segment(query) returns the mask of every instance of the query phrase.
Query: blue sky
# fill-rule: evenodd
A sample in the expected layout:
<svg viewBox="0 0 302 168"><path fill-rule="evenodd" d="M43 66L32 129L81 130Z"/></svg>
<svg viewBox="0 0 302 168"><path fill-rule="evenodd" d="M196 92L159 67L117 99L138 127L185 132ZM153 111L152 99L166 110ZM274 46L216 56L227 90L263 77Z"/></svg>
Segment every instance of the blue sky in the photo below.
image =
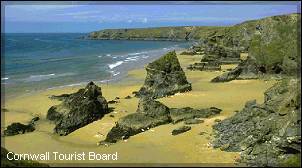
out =
<svg viewBox="0 0 302 168"><path fill-rule="evenodd" d="M1 19L4 24L5 32L17 32L21 33L34 32L84 32L84 33L102 29L113 28L157 27L162 26L184 26L189 25L212 26L220 26L236 24L248 20L261 18L269 16L300 12L301 2L191 2L187 1L165 2L108 2L68 2L7 2L1 3L1 8L5 9Z"/></svg>

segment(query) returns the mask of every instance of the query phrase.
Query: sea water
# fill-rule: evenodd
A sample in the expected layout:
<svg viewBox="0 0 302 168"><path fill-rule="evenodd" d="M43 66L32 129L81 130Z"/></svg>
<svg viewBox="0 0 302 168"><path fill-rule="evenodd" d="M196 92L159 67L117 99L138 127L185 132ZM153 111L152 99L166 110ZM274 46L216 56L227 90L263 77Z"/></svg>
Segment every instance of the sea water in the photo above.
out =
<svg viewBox="0 0 302 168"><path fill-rule="evenodd" d="M100 82L105 81L114 81L123 77L131 69L143 67L143 65L156 59L168 52L174 50L179 50L187 47L191 44L187 42L157 41L140 41L118 40L90 40L80 39L86 34L74 33L8 33L3 36L1 65L1 87L5 89L5 94L17 94L59 87L82 85L90 81Z"/></svg>

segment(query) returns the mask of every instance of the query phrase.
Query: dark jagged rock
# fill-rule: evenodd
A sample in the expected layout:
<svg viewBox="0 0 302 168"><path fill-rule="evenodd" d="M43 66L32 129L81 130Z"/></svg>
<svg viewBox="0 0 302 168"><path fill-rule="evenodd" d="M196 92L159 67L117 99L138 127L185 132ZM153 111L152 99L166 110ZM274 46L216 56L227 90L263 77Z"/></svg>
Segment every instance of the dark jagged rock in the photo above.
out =
<svg viewBox="0 0 302 168"><path fill-rule="evenodd" d="M173 130L171 134L173 135L177 135L188 131L192 129L191 128L190 126L182 126L178 128Z"/></svg>
<svg viewBox="0 0 302 168"><path fill-rule="evenodd" d="M171 119L169 115L169 108L164 105L161 103L152 99L146 98L144 98L139 101L137 112L126 116L122 118L117 122L116 126L112 128L110 132L108 133L106 138L105 141L108 142L114 143L120 140L126 139L136 134L143 132L149 128L168 123L172 120Z"/></svg>
<svg viewBox="0 0 302 168"><path fill-rule="evenodd" d="M107 135L105 141L110 143L114 143L120 140L126 139L132 136L145 131L151 128L161 125L170 123L176 119L179 121L183 120L192 119L196 117L208 117L215 114L219 113L221 110L213 107L206 109L195 110L191 108L174 109L170 109L163 104L148 97L145 97L140 99L138 107L137 112L128 115L118 120L116 124L110 131Z"/></svg>
<svg viewBox="0 0 302 168"><path fill-rule="evenodd" d="M14 160L9 160L7 157L8 152L10 156L14 154L9 153L9 151L3 147L1 145L1 167L49 167L49 165L43 163L35 162L37 161L25 160L18 160L12 159Z"/></svg>
<svg viewBox="0 0 302 168"><path fill-rule="evenodd" d="M5 108L1 108L1 112L8 112L9 110Z"/></svg>
<svg viewBox="0 0 302 168"><path fill-rule="evenodd" d="M258 67L254 59L250 57L248 59L244 60L234 69L219 76L218 76L211 80L211 82L226 82L237 79L257 79L260 72Z"/></svg>
<svg viewBox="0 0 302 168"><path fill-rule="evenodd" d="M212 107L204 109L195 109L188 107L184 107L186 108L171 108L170 111L170 115L173 122L174 123L176 123L185 120L197 118L207 118L214 115L219 114L222 110L215 107Z"/></svg>
<svg viewBox="0 0 302 168"><path fill-rule="evenodd" d="M138 93L138 91L133 91L132 94L137 95Z"/></svg>
<svg viewBox="0 0 302 168"><path fill-rule="evenodd" d="M35 130L35 126L34 128L33 124L29 124L27 125L19 123L13 123L7 127L5 131L4 129L4 136L13 136L18 134L22 134L30 132L33 132Z"/></svg>
<svg viewBox="0 0 302 168"><path fill-rule="evenodd" d="M212 61L208 62L202 62L191 64L187 67L187 69L192 70L208 71L219 71L221 70L221 66L220 62L216 61Z"/></svg>
<svg viewBox="0 0 302 168"><path fill-rule="evenodd" d="M65 98L61 104L53 106L49 109L47 115L47 119L54 121L57 124L54 130L56 134L62 135L66 135L102 117L108 112L108 105L106 99L102 95L101 88L96 85L90 81L84 89L79 89L79 91L75 93L71 94Z"/></svg>
<svg viewBox="0 0 302 168"><path fill-rule="evenodd" d="M176 55L175 51L168 53L157 60L153 62L148 64L146 68L147 72L147 74L144 85L143 86L136 95L138 97L148 97L159 98L175 94L175 93L182 92L190 91L192 89L191 85L187 80L185 74L180 65Z"/></svg>
<svg viewBox="0 0 302 168"><path fill-rule="evenodd" d="M234 46L226 46L223 44L218 44L219 42L215 40L212 39L216 37L208 37L208 42L204 43L204 45L203 45L205 49L204 51L205 53L204 60L209 60L213 59L217 61L217 60L228 61L232 61L236 60L238 61L240 57L240 53L242 52L242 49L239 48Z"/></svg>
<svg viewBox="0 0 302 168"><path fill-rule="evenodd" d="M131 99L131 95L130 97L129 95L124 98L126 99Z"/></svg>
<svg viewBox="0 0 302 168"><path fill-rule="evenodd" d="M243 109L232 117L228 118L213 126L215 133L215 139L213 142L213 146L217 148L219 147L226 151L234 151L241 152L241 157L240 161L251 166L299 166L300 162L299 158L301 153L301 118L300 114L301 106L300 102L301 98L300 81L296 79L284 79L283 81L276 84L265 92L265 102L259 105L254 101L248 101Z"/></svg>
<svg viewBox="0 0 302 168"><path fill-rule="evenodd" d="M199 124L204 122L204 120L196 119L189 119L185 121L184 124L189 124L187 125L195 124Z"/></svg>
<svg viewBox="0 0 302 168"><path fill-rule="evenodd" d="M28 123L34 125L35 123L36 122L40 120L40 117L36 117L32 118L32 120Z"/></svg>
<svg viewBox="0 0 302 168"><path fill-rule="evenodd" d="M204 135L209 133L203 131L198 134L199 135Z"/></svg>
<svg viewBox="0 0 302 168"><path fill-rule="evenodd" d="M108 104L115 104L120 102L115 100L110 100L109 102L108 100Z"/></svg>
<svg viewBox="0 0 302 168"><path fill-rule="evenodd" d="M55 96L57 95L53 95L49 98L53 99L56 99L60 101L62 101L70 96L70 94L61 94L63 95L59 95Z"/></svg>
<svg viewBox="0 0 302 168"><path fill-rule="evenodd" d="M30 122L26 125L27 124L23 124L18 122L13 123L6 128L6 130L4 130L4 136L13 136L18 134L22 134L35 131L35 122L36 122L41 118L37 117L33 117L35 118L32 118Z"/></svg>

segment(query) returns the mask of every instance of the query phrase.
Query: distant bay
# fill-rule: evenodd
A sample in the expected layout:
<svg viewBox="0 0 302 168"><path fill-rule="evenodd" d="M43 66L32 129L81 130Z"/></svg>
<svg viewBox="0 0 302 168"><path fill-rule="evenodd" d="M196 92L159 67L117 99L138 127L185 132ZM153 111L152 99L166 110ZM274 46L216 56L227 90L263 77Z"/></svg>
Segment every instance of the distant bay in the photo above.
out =
<svg viewBox="0 0 302 168"><path fill-rule="evenodd" d="M87 40L79 38L86 34L73 33L8 33L4 35L4 45L2 53L2 65L1 84L5 89L5 94L12 94L12 95L58 87L80 85L92 80L97 82L104 81L113 81L122 78L129 70L141 67L145 64L154 60L170 50L178 50L189 47L191 42L155 41L138 41L116 40Z"/></svg>

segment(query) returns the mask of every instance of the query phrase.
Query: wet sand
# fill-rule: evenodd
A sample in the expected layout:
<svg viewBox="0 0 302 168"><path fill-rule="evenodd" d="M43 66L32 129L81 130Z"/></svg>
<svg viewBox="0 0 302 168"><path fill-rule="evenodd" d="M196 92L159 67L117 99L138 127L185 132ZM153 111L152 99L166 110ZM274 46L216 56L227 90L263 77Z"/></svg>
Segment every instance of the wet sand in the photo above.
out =
<svg viewBox="0 0 302 168"><path fill-rule="evenodd" d="M109 130L113 127L115 122L121 117L135 112L138 104L138 98L124 99L127 95L133 96L131 93L138 90L143 84L146 73L144 69L131 70L126 78L113 84L97 84L101 86L103 95L107 100L112 100L116 97L120 97L120 103L108 106L115 108L113 112L106 115L101 119L75 131L67 136L61 137L53 134L54 125L45 119L48 109L53 105L60 103L59 101L49 99L48 96L76 92L80 87L69 87L43 91L30 95L22 96L11 99L5 100L5 108L9 110L4 116L2 111L1 130L10 123L15 122L21 122L26 123L34 116L39 116L43 119L37 122L36 131L30 133L3 138L5 148L16 153L43 153L47 152L74 153L88 152L105 153L118 153L118 161L91 161L87 160L59 161L60 160L40 161L46 163L74 163L67 166L82 166L77 163L93 163L97 165L104 163L167 163L173 165L173 163L222 163L217 166L231 166L240 155L236 152L224 152L219 149L213 149L210 143L211 139L212 127L215 119L223 119L233 115L235 110L241 110L247 100L256 99L258 103L262 103L264 98L263 93L266 89L272 86L276 81L251 80L240 80L223 83L210 83L210 80L229 68L233 68L237 65L230 65L222 66L223 71L208 72L202 71L187 71L185 67L189 64L200 60L201 56L196 56L178 55L179 60L186 74L188 81L192 83L192 91L160 99L159 100L169 107L184 107L189 106L195 108L205 108L213 106L224 110L218 115L204 120L204 123L193 125L191 130L185 133L175 136L170 135L172 130L184 124L183 123L163 125L149 130L132 137L126 141L122 141L110 146L96 146L97 142L104 139ZM198 134L203 131L207 133L203 135ZM115 117L109 117L112 113Z"/></svg>

